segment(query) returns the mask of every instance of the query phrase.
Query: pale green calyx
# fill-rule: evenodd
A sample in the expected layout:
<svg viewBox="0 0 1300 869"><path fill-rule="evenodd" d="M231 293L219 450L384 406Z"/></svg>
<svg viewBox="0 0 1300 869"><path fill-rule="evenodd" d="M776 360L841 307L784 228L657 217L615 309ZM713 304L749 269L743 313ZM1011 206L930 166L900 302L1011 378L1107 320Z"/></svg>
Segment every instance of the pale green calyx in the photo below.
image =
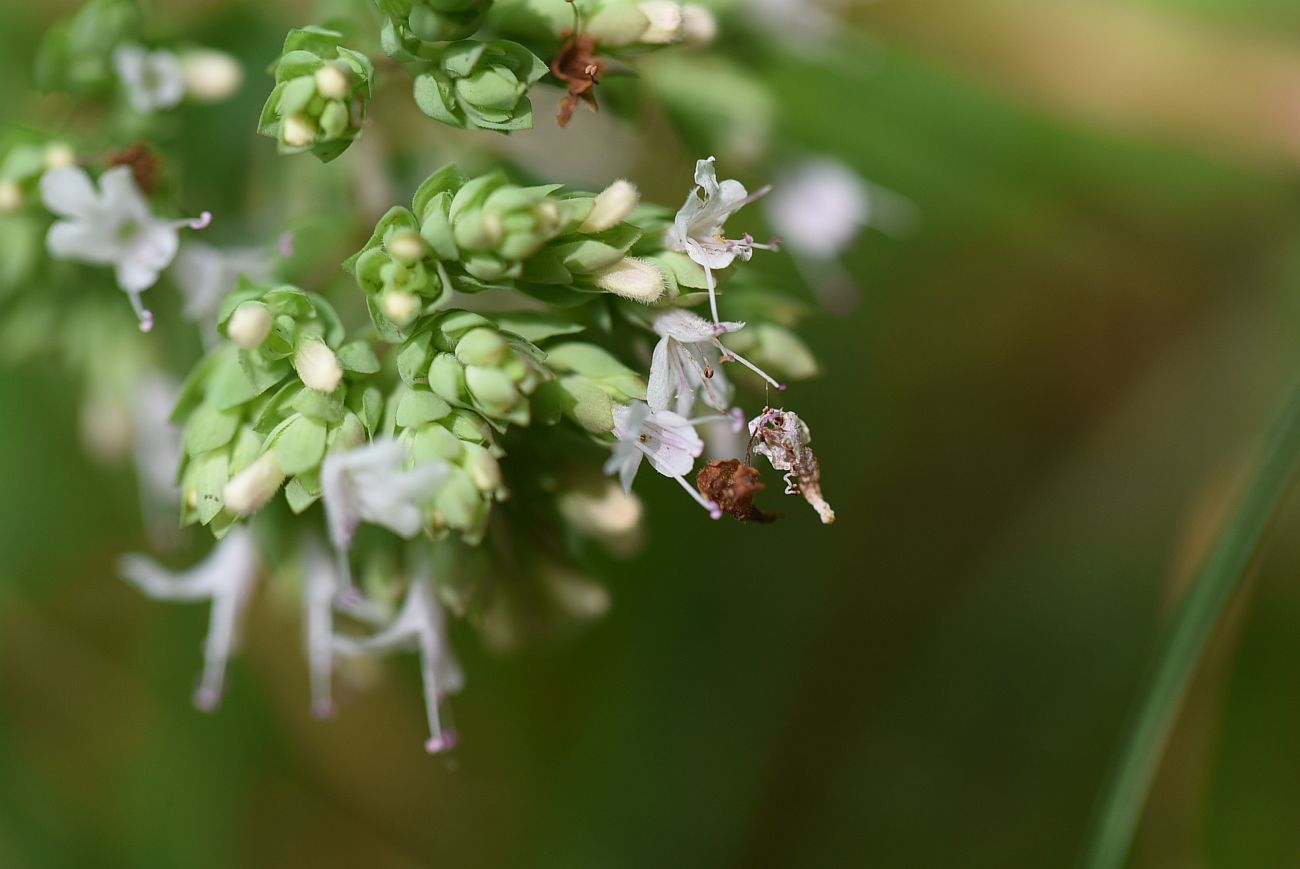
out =
<svg viewBox="0 0 1300 869"><path fill-rule="evenodd" d="M532 128L532 106L527 94L531 86L548 72L545 63L519 44L502 40L481 41L464 39L438 50L436 59L411 64L415 73L414 97L421 110L437 120L457 128L495 130L503 132Z"/></svg>

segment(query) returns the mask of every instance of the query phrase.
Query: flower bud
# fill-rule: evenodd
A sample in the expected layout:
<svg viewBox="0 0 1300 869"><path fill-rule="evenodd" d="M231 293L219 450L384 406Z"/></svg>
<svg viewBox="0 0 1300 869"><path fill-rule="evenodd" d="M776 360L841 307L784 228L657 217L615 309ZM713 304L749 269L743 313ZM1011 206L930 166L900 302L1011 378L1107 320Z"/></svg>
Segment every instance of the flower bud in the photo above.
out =
<svg viewBox="0 0 1300 869"><path fill-rule="evenodd" d="M402 263L408 265L422 260L427 252L427 247L419 233L413 230L408 229L395 232L389 240L386 246L393 258Z"/></svg>
<svg viewBox="0 0 1300 869"><path fill-rule="evenodd" d="M528 94L529 88L549 71L547 65L521 45L503 40L453 42L442 52L436 66L415 78L414 96L418 106L425 114L451 126L463 129L489 129L503 131L532 128L532 109Z"/></svg>
<svg viewBox="0 0 1300 869"><path fill-rule="evenodd" d="M11 180L2 180L0 184L0 213L12 212L22 206L24 197L21 189L17 183Z"/></svg>
<svg viewBox="0 0 1300 869"><path fill-rule="evenodd" d="M227 324L227 334L231 341L243 349L250 350L260 347L270 333L273 323L271 315L264 304L252 300L239 305L232 314Z"/></svg>
<svg viewBox="0 0 1300 869"><path fill-rule="evenodd" d="M337 358L331 349L320 340L311 339L302 343L294 356L293 365L303 383L310 388L325 393L332 393L338 386L342 377L342 370Z"/></svg>
<svg viewBox="0 0 1300 869"><path fill-rule="evenodd" d="M248 515L255 512L268 502L279 489L285 478L274 452L266 453L235 475L225 486L222 491L222 497L226 508L241 516Z"/></svg>
<svg viewBox="0 0 1300 869"><path fill-rule="evenodd" d="M564 516L579 532L602 539L617 539L636 531L640 524L643 512L642 503L635 494L624 492L621 486L609 480L598 493L579 489L565 492L559 496L559 507Z"/></svg>
<svg viewBox="0 0 1300 869"><path fill-rule="evenodd" d="M304 115L297 114L284 119L281 135L286 145L297 148L309 145L315 140L317 132L314 123Z"/></svg>
<svg viewBox="0 0 1300 869"><path fill-rule="evenodd" d="M597 287L623 297L648 304L653 303L663 294L665 287L663 276L657 267L646 261L630 256L624 258L612 266L594 273L592 277Z"/></svg>
<svg viewBox="0 0 1300 869"><path fill-rule="evenodd" d="M75 165L77 161L76 153L68 144L57 142L47 146L43 156L44 165L46 169L57 169Z"/></svg>
<svg viewBox="0 0 1300 869"><path fill-rule="evenodd" d="M717 22L712 12L706 7L695 4L687 4L682 7L682 39L687 45L702 46L712 43L716 37L718 31Z"/></svg>
<svg viewBox="0 0 1300 869"><path fill-rule="evenodd" d="M680 4L671 0L649 0L638 4L638 9L646 18L649 26L641 35L639 41L645 44L668 44L678 41L682 38L683 22L683 10Z"/></svg>
<svg viewBox="0 0 1300 869"><path fill-rule="evenodd" d="M328 100L344 100L351 92L351 82L347 73L337 65L331 63L323 66L316 70L314 77L317 92Z"/></svg>
<svg viewBox="0 0 1300 869"><path fill-rule="evenodd" d="M577 231L581 233L592 234L605 231L624 221L630 214L638 202L639 196L636 186L630 182L620 179L609 185L606 189L596 196L592 210Z"/></svg>
<svg viewBox="0 0 1300 869"><path fill-rule="evenodd" d="M391 321L399 326L405 326L414 320L419 314L421 307L419 298L411 293L394 289L382 295L381 305L384 315Z"/></svg>
<svg viewBox="0 0 1300 869"><path fill-rule="evenodd" d="M460 361L467 365L494 366L504 362L509 350L509 345L496 330L488 328L475 328L466 333L456 345L455 354Z"/></svg>
<svg viewBox="0 0 1300 869"><path fill-rule="evenodd" d="M185 53L181 59L182 76L187 94L193 99L203 102L214 102L226 99L237 91L243 80L243 69L235 58L223 52L209 49L201 49Z"/></svg>

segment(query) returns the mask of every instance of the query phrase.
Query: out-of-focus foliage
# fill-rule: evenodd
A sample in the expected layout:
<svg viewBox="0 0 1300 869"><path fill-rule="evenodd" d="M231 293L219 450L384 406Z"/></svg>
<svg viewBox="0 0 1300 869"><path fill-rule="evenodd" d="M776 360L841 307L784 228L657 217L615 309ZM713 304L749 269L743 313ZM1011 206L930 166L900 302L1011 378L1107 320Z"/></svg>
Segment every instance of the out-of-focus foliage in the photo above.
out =
<svg viewBox="0 0 1300 869"><path fill-rule="evenodd" d="M1137 136L1096 106L1136 105L1142 76L1081 102L1099 68L1062 66L1033 92L952 50L956 4L927 2L922 13L854 9L829 49L806 49L794 31L758 31L739 3L722 16L729 60L765 85L777 153L830 153L913 203L920 217L901 240L870 233L844 259L862 303L845 317L813 316L801 333L831 376L801 387L801 413L840 420L816 433L841 521L829 535L798 512L761 533L669 508L680 492L648 492L648 546L638 561L614 564L611 615L571 640L499 658L459 642L475 685L454 708L467 741L451 766L422 755L414 672L395 669L329 724L309 721L294 609L265 588L222 712L207 718L186 705L203 617L146 604L110 573L117 552L146 545L130 478L79 458L78 404L56 375L35 362L0 373L0 518L0 864L20 866L319 866L630 867L1055 866L1073 861L1136 679L1162 617L1216 525L1241 463L1300 363L1295 165L1274 146L1293 125L1282 103L1250 138L1212 110L1261 93L1241 69L1213 67L1224 96L1198 95L1203 129L1165 128L1156 103ZM1294 506L1200 675L1155 790L1133 865L1278 866L1295 859L1300 774L1298 524ZM684 190L696 143L728 108L710 76L667 68L703 60L663 55L643 72L659 95L626 138L603 121L629 104L611 76L601 116L582 111L561 135L540 107L538 130L490 144L536 175L583 142L573 181L628 174L646 186ZM177 110L184 199L265 213L268 230L304 209L263 194L275 174L341 207L369 158L364 138L332 165L278 158L264 139L231 149L228 130L252 128L270 81L253 73L232 104ZM1300 15L1292 4L1209 1L1141 4L1160 34L1194 32L1203 58L1229 44L1300 41ZM154 7L166 24L262 68L307 6L214 2ZM10 4L0 14L0 98L8 122L28 107L56 120L69 104L29 93L35 38L71 5ZM475 160L483 138L458 138L423 126L392 130L411 187L445 159ZM1027 56L1056 35L987 16L960 37L1005 58ZM353 285L348 274L304 275L314 250L360 251L367 237L333 238L319 215L304 222L289 279ZM508 550L462 563L510 582ZM402 196L358 189L376 219ZM789 261L772 259L776 281L804 280ZM1100 19L1118 3L1060 4ZM1145 57L1153 80L1167 59L1152 42ZM685 143L667 133L666 115L685 123ZM374 101L410 101L409 82ZM737 135L728 148L742 158L754 138Z"/></svg>

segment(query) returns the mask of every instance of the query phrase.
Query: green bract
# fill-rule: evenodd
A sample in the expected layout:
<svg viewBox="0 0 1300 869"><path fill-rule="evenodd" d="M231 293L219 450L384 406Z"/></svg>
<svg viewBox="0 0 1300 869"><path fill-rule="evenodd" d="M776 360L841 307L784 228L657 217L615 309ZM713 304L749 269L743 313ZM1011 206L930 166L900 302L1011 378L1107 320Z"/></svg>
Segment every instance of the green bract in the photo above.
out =
<svg viewBox="0 0 1300 869"><path fill-rule="evenodd" d="M416 73L414 88L415 101L424 113L451 126L464 129L482 129L507 131L532 128L532 105L527 95L531 86L547 73L547 66L523 46L504 40L481 41L463 40L446 46L436 52L437 56L412 68Z"/></svg>
<svg viewBox="0 0 1300 869"><path fill-rule="evenodd" d="M377 5L389 18L398 35L404 42L412 40L420 42L441 42L464 39L474 34L481 26L492 4L492 0L376 0Z"/></svg>
<svg viewBox="0 0 1300 869"><path fill-rule="evenodd" d="M122 42L136 38L142 27L141 13L135 0L90 0L70 19L55 25L47 32L37 51L34 73L35 83L42 90L62 90L77 96L101 96L113 89L115 78L112 63L113 50Z"/></svg>
<svg viewBox="0 0 1300 869"><path fill-rule="evenodd" d="M501 330L486 317L468 311L452 310L430 318L403 344L397 359L399 375L410 385L427 385L434 394L452 406L472 409L503 431L507 424L528 425L531 415L528 397L552 376L543 364L545 353L521 337Z"/></svg>
<svg viewBox="0 0 1300 869"><path fill-rule="evenodd" d="M340 45L342 34L321 28L308 27L289 31L281 55L272 67L276 83L264 106L258 128L259 133L276 139L280 153L289 154L310 151L323 161L335 160L359 135L373 87L374 70L371 61L364 55Z"/></svg>
<svg viewBox="0 0 1300 869"><path fill-rule="evenodd" d="M467 542L476 544L481 540L486 529L492 503L507 497L497 459L505 454L495 442L491 428L476 414L467 410L454 408L425 385L401 387L390 399L386 429L407 444L412 461L416 464L437 460L447 463L450 473L434 498L430 530L436 534L450 530L459 531Z"/></svg>

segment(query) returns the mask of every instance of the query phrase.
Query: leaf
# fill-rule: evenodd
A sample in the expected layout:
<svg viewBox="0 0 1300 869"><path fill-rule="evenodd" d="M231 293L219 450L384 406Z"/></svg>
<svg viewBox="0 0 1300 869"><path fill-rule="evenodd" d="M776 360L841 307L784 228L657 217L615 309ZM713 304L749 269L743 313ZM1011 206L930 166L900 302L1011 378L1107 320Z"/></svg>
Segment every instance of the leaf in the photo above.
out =
<svg viewBox="0 0 1300 869"><path fill-rule="evenodd" d="M297 415L290 418L278 432L272 434L268 440L284 473L291 476L316 468L324 456L326 441L326 426L322 423L303 415Z"/></svg>
<svg viewBox="0 0 1300 869"><path fill-rule="evenodd" d="M410 389L403 394L399 401L396 414L397 425L406 428L414 428L444 418L452 411L448 403L431 392L421 389Z"/></svg>

